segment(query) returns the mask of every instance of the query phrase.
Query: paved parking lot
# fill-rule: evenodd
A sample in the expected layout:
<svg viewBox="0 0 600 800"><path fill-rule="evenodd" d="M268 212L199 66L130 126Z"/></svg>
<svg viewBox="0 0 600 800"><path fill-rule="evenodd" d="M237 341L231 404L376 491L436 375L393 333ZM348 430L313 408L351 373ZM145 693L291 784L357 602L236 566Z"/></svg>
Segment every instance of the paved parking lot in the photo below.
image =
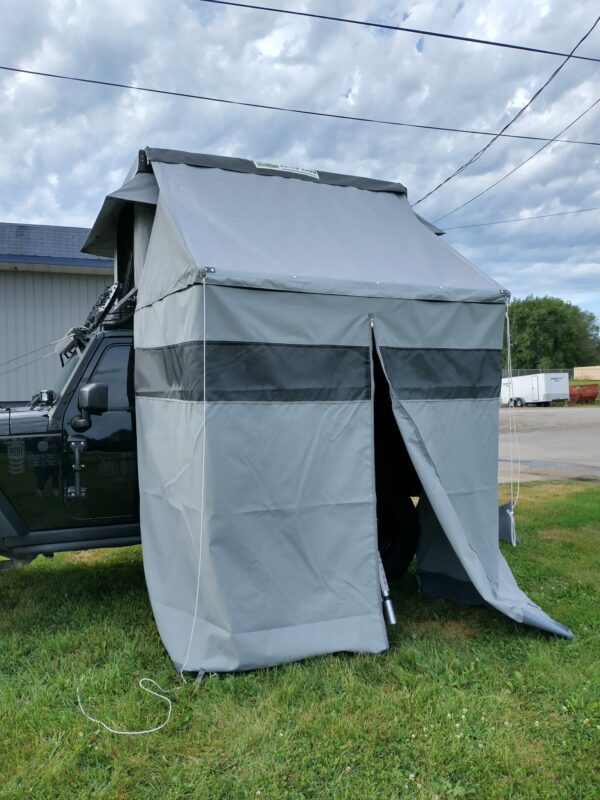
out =
<svg viewBox="0 0 600 800"><path fill-rule="evenodd" d="M600 406L580 406L576 407L556 407L546 408L528 407L514 410L516 422L521 463L521 481L544 480L585 480L600 481ZM510 447L508 429L508 409L502 408L500 414L499 482L504 483L509 480Z"/></svg>

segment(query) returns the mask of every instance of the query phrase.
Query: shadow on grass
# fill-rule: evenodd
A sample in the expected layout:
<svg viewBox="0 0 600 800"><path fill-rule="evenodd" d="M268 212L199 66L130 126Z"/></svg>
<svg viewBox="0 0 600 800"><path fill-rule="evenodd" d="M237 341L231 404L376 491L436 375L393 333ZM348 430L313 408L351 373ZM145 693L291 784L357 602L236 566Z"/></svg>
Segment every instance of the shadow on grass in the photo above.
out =
<svg viewBox="0 0 600 800"><path fill-rule="evenodd" d="M80 624L89 619L90 624L109 617L116 626L122 623L124 628L131 625L132 620L141 621L152 616L144 578L141 554L134 552L122 552L82 559L79 554L57 556L53 561L37 560L30 566L0 573L0 635L24 629L29 635L37 630L45 631L71 625L77 620Z"/></svg>
<svg viewBox="0 0 600 800"><path fill-rule="evenodd" d="M0 574L0 635L25 629L29 635L38 631L56 630L76 624L91 625L109 618L115 629L128 630L132 623L143 625L152 624L152 613L145 583L140 548L129 549L100 554L89 553L62 555L51 562L40 559L29 567ZM392 592L398 623L395 628L388 628L391 649L397 647L407 635L444 642L465 643L474 639L481 641L491 637L549 638L545 634L514 622L492 609L484 607L462 607L451 602L421 594L413 568L393 585Z"/></svg>
<svg viewBox="0 0 600 800"><path fill-rule="evenodd" d="M492 607L486 606L472 607L462 606L449 600L429 596L420 592L414 567L392 586L392 592L398 624L394 629L388 629L391 647L399 643L406 634L412 634L420 637L446 641L465 642L475 639L482 641L490 639L518 637L527 640L533 639L552 640L556 638L552 634L515 622Z"/></svg>

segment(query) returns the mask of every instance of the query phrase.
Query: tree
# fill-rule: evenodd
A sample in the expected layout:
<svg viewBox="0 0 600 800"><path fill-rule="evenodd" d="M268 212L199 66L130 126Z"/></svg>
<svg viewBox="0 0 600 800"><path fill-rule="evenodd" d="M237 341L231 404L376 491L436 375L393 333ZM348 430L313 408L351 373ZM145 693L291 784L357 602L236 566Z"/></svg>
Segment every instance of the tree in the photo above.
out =
<svg viewBox="0 0 600 800"><path fill-rule="evenodd" d="M594 314L583 310L577 306L558 298L546 296L537 298L531 295L525 298L513 300L509 307L509 314L511 334L511 352L513 369L570 369L576 366L582 366L600 363L600 327ZM503 362L506 366L506 344Z"/></svg>

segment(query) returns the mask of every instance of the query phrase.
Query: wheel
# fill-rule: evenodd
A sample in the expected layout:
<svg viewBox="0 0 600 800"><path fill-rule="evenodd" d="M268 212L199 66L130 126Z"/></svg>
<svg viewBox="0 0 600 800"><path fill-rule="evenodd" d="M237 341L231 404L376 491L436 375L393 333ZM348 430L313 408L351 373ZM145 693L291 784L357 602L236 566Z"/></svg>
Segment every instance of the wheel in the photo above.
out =
<svg viewBox="0 0 600 800"><path fill-rule="evenodd" d="M402 576L410 565L416 553L418 543L419 529L418 513L410 497L400 497L393 509L388 509L384 517L378 519L378 546L387 579L390 583Z"/></svg>
<svg viewBox="0 0 600 800"><path fill-rule="evenodd" d="M524 402L523 402L522 398L516 398L514 401L514 406L520 408L524 406Z"/></svg>

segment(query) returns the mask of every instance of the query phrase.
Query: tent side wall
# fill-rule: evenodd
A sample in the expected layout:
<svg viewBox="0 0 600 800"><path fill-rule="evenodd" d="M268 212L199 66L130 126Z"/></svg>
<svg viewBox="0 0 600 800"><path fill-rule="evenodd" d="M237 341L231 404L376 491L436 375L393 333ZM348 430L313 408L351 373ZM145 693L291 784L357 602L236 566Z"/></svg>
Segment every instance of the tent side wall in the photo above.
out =
<svg viewBox="0 0 600 800"><path fill-rule="evenodd" d="M464 604L488 604L518 622L524 622L556 634L570 636L568 629L548 616L520 590L499 549L497 479L499 424L499 398L501 379L501 354L504 308L493 305L488 307L488 318L494 329L485 346L454 349L445 341L439 347L421 351L407 348L396 330L385 323L376 328L375 333L383 366L389 381L395 417L425 493L419 504L421 534L417 558L418 575L421 589L427 593L448 598ZM457 318L457 323L463 332L463 343L477 341L473 330Z"/></svg>
<svg viewBox="0 0 600 800"><path fill-rule="evenodd" d="M388 648L378 583L373 461L369 315L335 314L330 321L331 341L315 342L316 334L302 312L310 308L312 296L297 296L284 321L264 314L265 301L278 302L271 293L245 292L248 314L236 313L240 292L211 284L182 291L136 313L136 407L140 439L139 464L143 557L152 606L160 633L175 665L191 670L227 671L253 668L335 651L377 652ZM201 574L197 607L195 601L200 541L202 545ZM251 328L262 315L260 341ZM185 341L172 334L185 327ZM192 628L194 632L188 659L186 655ZM206 308L206 349L203 343Z"/></svg>
<svg viewBox="0 0 600 800"><path fill-rule="evenodd" d="M422 551L420 569L480 587L498 581L498 524L496 492L499 363L503 310L502 306L361 298L231 288L210 284L179 291L135 313L137 427L142 437L139 463L144 561L152 605L160 632L176 666L184 663L191 629L195 631L187 668L220 671L251 668L338 650L376 652L387 647L377 581L370 359L371 317L386 367L391 365L389 343L401 340L403 352L430 365L432 352L456 351L450 365L451 382L468 381L465 391L487 394L466 410L457 399L424 400L434 377L413 371L418 394L411 411L419 425L399 424L417 468L421 465L410 432L427 441L430 461L460 525L465 544L440 555L447 536L437 524L426 528L441 535ZM447 450L454 465L457 452L473 454L474 461L449 472ZM203 542L199 602L194 608L201 530ZM465 549L477 551L477 570L464 571ZM419 474L430 495L432 485L422 468ZM461 433L452 441L451 425ZM207 406L202 408L205 378ZM207 345L203 346L205 310ZM460 364L469 365L460 379Z"/></svg>
<svg viewBox="0 0 600 800"><path fill-rule="evenodd" d="M175 664L182 665L193 621L200 529L203 537L201 588L189 668L220 670L245 669L337 650L375 652L387 647L377 586L370 361L370 318L390 384L395 416L426 493L420 504L423 531L417 560L422 590L464 602L487 602L512 618L556 632L565 633L520 591L498 549L497 474L498 399L504 307L495 304L445 303L250 290L209 284L176 292L135 313L137 427L143 437L139 464L145 570L158 627ZM204 502L202 514L203 382L205 353L207 402ZM203 350L205 307L207 347Z"/></svg>

